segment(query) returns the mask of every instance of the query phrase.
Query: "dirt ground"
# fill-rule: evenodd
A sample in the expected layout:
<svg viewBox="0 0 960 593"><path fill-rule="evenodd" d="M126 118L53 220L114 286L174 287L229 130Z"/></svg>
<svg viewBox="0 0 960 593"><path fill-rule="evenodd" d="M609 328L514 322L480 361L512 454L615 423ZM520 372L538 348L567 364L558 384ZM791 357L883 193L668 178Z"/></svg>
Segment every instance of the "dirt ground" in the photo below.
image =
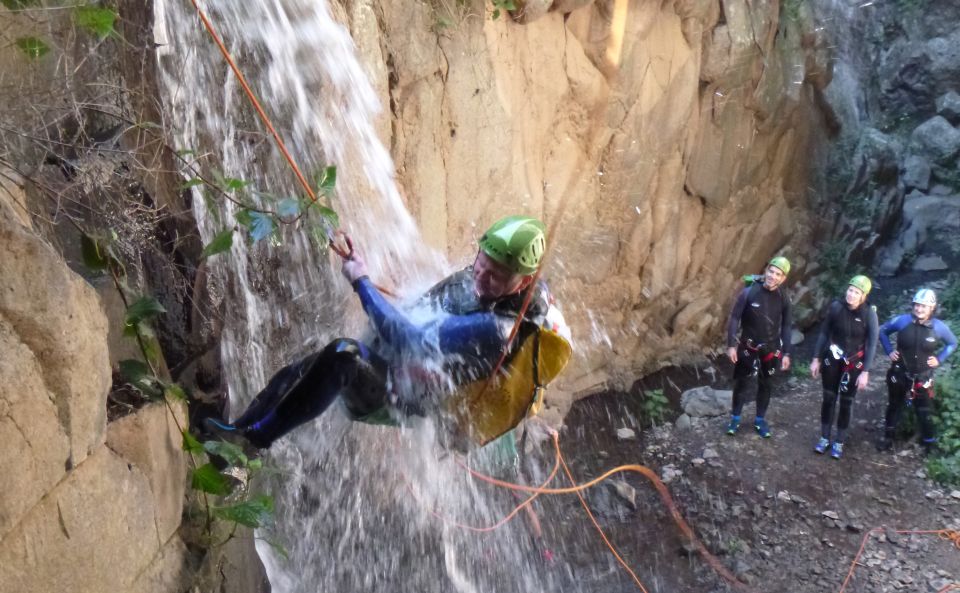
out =
<svg viewBox="0 0 960 593"><path fill-rule="evenodd" d="M581 483L619 464L644 463L660 475L677 473L667 486L686 519L711 551L756 592L838 592L866 533L882 526L888 531L871 534L846 592L939 591L955 582L960 588L960 547L935 535L896 534L891 530L960 530L960 492L941 487L925 478L923 458L915 441L897 443L894 453L875 450L886 402L883 380L886 362L881 355L868 389L857 397L844 457L838 461L811 451L819 432L820 381L786 374L767 414L774 435L762 440L752 429L752 403L745 409L745 426L734 438L724 433L727 417L706 418L686 430L667 425L624 439L617 436L617 428L638 428L628 420L639 416L637 395L599 395L576 403L561 434L561 447ZM730 590L702 559L688 549L653 488L637 475L621 478L636 491L635 509L614 488L615 479L589 490L586 496L606 533L649 592L709 592ZM556 553L555 568L567 573L571 586L590 593L640 590L603 544L575 497L549 497L540 504L548 544ZM676 380L678 389L710 383L710 373L664 374L659 381ZM728 388L729 369L717 364L715 388ZM543 451L541 464L551 460L550 451ZM794 359L807 362L810 356L801 353Z"/></svg>

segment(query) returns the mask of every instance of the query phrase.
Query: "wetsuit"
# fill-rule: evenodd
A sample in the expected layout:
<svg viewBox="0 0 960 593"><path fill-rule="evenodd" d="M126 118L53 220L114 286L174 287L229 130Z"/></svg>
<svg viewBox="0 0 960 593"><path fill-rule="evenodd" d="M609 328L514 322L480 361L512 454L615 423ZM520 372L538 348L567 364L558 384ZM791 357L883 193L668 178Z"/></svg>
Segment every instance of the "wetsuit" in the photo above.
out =
<svg viewBox="0 0 960 593"><path fill-rule="evenodd" d="M319 416L340 396L351 418L362 420L384 412L387 406L408 414L422 414L434 403L426 400L443 389L440 383L431 380L441 374L446 387L454 387L489 375L499 358L522 305L524 294L514 295L495 301L481 301L475 292L472 268L467 268L446 278L421 297L420 304L435 307L438 314L427 324L415 325L384 298L366 276L352 284L377 334L372 346L356 340L345 338L336 339L323 349L278 371L234 424L253 445L264 448L293 429ZM520 338L513 341L514 349L527 332L534 331L546 313L549 299L545 283L538 283L521 326ZM438 374L397 373L424 360L434 360Z"/></svg>
<svg viewBox="0 0 960 593"><path fill-rule="evenodd" d="M843 443L850 423L852 405L857 391L857 380L861 373L869 372L875 355L878 332L878 321L875 307L865 303L852 310L841 300L832 302L822 327L813 353L822 360L820 369L823 388L823 397L821 409L821 436L829 440L833 422L834 412L838 398L840 403L837 418L837 429L836 442Z"/></svg>
<svg viewBox="0 0 960 593"><path fill-rule="evenodd" d="M741 291L732 309L727 328L727 347L737 347L738 358L734 369L734 378L732 415L738 419L741 414L747 390L755 376L757 381L756 416L762 419L769 405L772 379L779 368L781 357L789 355L791 328L791 305L788 297L779 287L771 291L764 288L762 284L756 283ZM736 335L739 328L740 334L739 341Z"/></svg>
<svg viewBox="0 0 960 593"><path fill-rule="evenodd" d="M921 437L925 446L930 447L936 440L932 418L933 378L933 369L928 366L927 359L934 354L941 364L957 347L957 339L946 324L935 318L920 322L910 314L904 314L890 320L880 328L880 342L888 355L895 351L888 336L897 333L897 351L900 355L899 360L893 362L887 374L888 400L885 422L885 438L888 442L892 440L904 408L911 400L916 411L920 426Z"/></svg>

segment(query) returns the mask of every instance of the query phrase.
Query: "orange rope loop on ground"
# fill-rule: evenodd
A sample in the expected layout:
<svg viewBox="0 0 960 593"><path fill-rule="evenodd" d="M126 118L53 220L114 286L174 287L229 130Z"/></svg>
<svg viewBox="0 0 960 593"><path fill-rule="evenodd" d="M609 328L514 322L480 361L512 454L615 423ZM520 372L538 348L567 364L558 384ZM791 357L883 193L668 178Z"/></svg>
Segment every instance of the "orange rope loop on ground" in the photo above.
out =
<svg viewBox="0 0 960 593"><path fill-rule="evenodd" d="M940 539L946 540L951 542L960 550L960 531L943 529L944 530L892 530L898 534L938 535ZM843 593L852 577L860 558L863 553L871 535L876 532L884 531L885 527L874 527L865 533L857 553L854 558L838 593ZM956 589L960 589L960 584L953 583L940 590L938 593L942 593Z"/></svg>
<svg viewBox="0 0 960 593"><path fill-rule="evenodd" d="M574 479L562 456L558 434L554 432L552 436L558 462L563 466L573 486L564 488L551 488L520 485L490 477L471 468L460 460L456 462L463 467L474 477L482 481L511 490L537 494L577 494L595 527L610 550L639 586L641 590L645 591L644 587L610 542L591 513L580 493L618 473L627 472L639 473L650 481L658 492L672 518L686 538L694 544L701 556L719 575L741 591L749 592L753 590L740 581L713 555L709 552L683 518L665 485L652 470L642 465L632 464L618 466L587 482L578 485Z"/></svg>

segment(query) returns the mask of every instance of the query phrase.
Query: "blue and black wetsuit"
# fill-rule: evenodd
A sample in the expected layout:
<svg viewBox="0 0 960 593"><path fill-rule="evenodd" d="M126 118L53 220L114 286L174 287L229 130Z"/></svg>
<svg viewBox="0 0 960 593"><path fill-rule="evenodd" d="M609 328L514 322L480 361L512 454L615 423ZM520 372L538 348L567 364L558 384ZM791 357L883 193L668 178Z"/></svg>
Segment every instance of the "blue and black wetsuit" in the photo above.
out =
<svg viewBox="0 0 960 593"><path fill-rule="evenodd" d="M523 302L522 294L490 302L480 301L474 289L472 269L467 268L444 279L421 298L421 302L436 307L439 316L425 325L416 325L386 300L365 276L353 285L377 335L374 347L353 339L339 338L327 345L324 349L278 371L234 424L256 446L264 448L293 429L319 416L340 396L349 414L356 419L363 419L390 405L405 413L420 414L434 402L423 402L424 394L415 395L392 384L392 367L405 361L435 359L455 386L489 375L498 360ZM542 283L537 286L521 328L521 335L512 345L522 343L525 332L536 330L548 307L547 287Z"/></svg>
<svg viewBox="0 0 960 593"><path fill-rule="evenodd" d="M763 418L770 401L772 379L779 368L781 357L789 354L792 325L790 300L782 289L768 290L758 282L741 291L732 309L727 328L727 347L737 347L738 359L734 369L733 403L732 414L736 417L740 416L752 378L757 377L756 416Z"/></svg>
<svg viewBox="0 0 960 593"><path fill-rule="evenodd" d="M869 372L875 355L878 335L878 321L875 307L865 303L852 310L843 302L835 300L831 305L824 321L814 350L815 356L821 359L821 373L823 389L823 397L821 409L821 437L830 439L835 407L838 397L840 402L837 418L837 429L836 442L843 443L850 423L852 405L857 391L857 379L862 372Z"/></svg>
<svg viewBox="0 0 960 593"><path fill-rule="evenodd" d="M928 357L935 356L941 364L957 349L957 339L947 325L935 318L920 322L910 314L904 314L890 320L880 328L880 342L888 355L894 351L889 336L897 334L896 350L900 356L891 366L887 374L888 402L885 421L885 440L891 442L905 405L911 398L915 408L920 426L921 437L925 445L931 446L936 440L932 418L933 370L927 363Z"/></svg>

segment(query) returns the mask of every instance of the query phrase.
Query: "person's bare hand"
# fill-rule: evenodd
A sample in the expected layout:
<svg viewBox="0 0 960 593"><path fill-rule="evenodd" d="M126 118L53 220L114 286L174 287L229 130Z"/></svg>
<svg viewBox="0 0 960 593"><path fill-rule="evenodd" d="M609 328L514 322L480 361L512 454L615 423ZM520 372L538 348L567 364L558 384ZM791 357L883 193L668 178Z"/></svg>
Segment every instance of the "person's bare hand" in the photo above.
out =
<svg viewBox="0 0 960 593"><path fill-rule="evenodd" d="M930 356L927 360L928 367L932 369L936 368L940 365L939 360L938 358L934 356Z"/></svg>
<svg viewBox="0 0 960 593"><path fill-rule="evenodd" d="M862 372L858 377L856 383L857 389L862 390L866 389L869 379L869 372Z"/></svg>
<svg viewBox="0 0 960 593"><path fill-rule="evenodd" d="M735 347L729 347L727 350L727 355L732 363L736 364L738 359L737 348Z"/></svg>
<svg viewBox="0 0 960 593"><path fill-rule="evenodd" d="M791 359L789 355L785 355L782 359L781 366L781 370L783 371L787 371L790 369L791 363Z"/></svg>
<svg viewBox="0 0 960 593"><path fill-rule="evenodd" d="M814 358L810 365L811 377L815 379L818 377L821 363L819 358Z"/></svg>
<svg viewBox="0 0 960 593"><path fill-rule="evenodd" d="M366 266L365 261L356 248L353 248L348 257L343 259L341 271L344 277L352 284L362 277L369 275Z"/></svg>
<svg viewBox="0 0 960 593"><path fill-rule="evenodd" d="M895 362L899 360L900 356L899 352L895 350L891 353L889 355L890 360Z"/></svg>

